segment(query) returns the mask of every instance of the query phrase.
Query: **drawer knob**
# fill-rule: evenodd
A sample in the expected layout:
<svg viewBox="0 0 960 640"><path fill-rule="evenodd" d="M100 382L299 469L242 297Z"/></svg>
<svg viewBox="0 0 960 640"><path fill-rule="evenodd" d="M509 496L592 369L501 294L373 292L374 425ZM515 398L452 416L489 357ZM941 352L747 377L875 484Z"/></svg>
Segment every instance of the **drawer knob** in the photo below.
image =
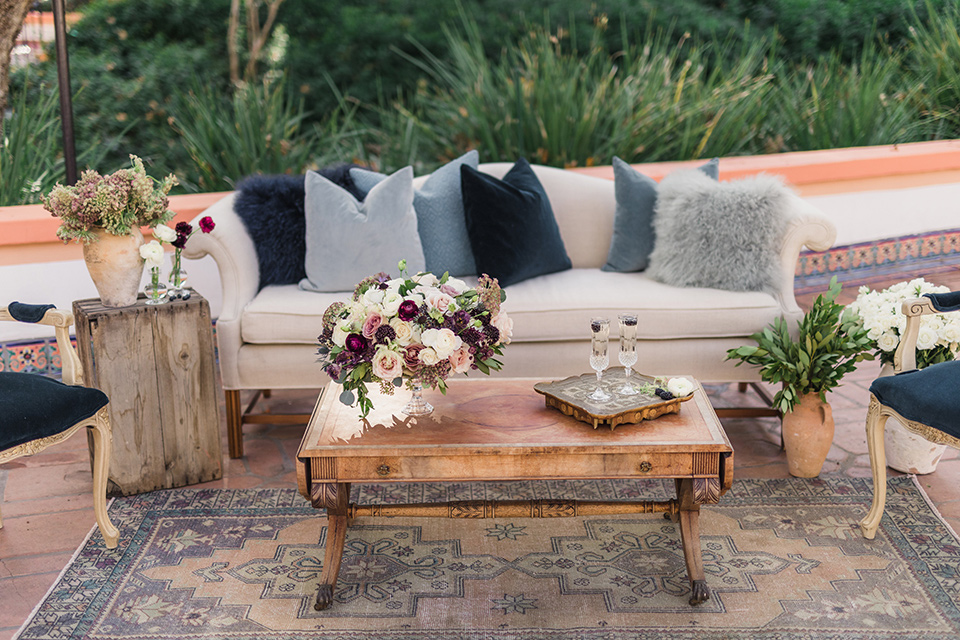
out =
<svg viewBox="0 0 960 640"><path fill-rule="evenodd" d="M639 471L646 473L647 472L651 471L652 467L652 464L648 461L644 461L639 464Z"/></svg>
<svg viewBox="0 0 960 640"><path fill-rule="evenodd" d="M390 471L390 467L385 464L381 464L377 469L377 473L381 476L385 476L389 475Z"/></svg>

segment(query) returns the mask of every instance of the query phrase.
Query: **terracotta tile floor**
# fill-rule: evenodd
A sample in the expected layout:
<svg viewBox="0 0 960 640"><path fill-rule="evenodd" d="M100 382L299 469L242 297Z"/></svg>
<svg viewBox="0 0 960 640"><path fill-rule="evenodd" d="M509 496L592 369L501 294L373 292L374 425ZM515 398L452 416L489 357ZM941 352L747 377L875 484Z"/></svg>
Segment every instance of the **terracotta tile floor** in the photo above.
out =
<svg viewBox="0 0 960 640"><path fill-rule="evenodd" d="M0 466L0 510L5 528L0 529L0 640L9 640L39 602L95 523L90 495L92 484L85 437L75 436L68 441L38 454ZM195 486L235 488L268 487L296 487L294 460L303 430L301 426L250 425L245 428L245 459L226 461L222 480ZM862 477L870 476L864 425L869 386L879 368L875 362L866 362L829 396L836 422L836 434L823 473ZM735 451L735 478L788 478L785 455L780 449L779 422L772 418L722 420ZM960 531L960 452L948 448L935 473L920 477L923 488L954 530ZM275 392L268 402L274 412L311 412L316 392ZM735 385L718 385L707 388L713 403L717 407L760 405L759 399L751 392L740 394ZM934 280L960 290L960 271ZM857 289L847 286L844 297L853 298Z"/></svg>

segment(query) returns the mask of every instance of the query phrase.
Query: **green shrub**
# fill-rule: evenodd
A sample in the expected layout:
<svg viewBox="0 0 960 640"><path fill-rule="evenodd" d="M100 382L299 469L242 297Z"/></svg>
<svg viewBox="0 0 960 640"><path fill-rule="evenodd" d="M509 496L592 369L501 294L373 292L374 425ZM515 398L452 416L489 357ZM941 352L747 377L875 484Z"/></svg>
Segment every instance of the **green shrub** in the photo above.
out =
<svg viewBox="0 0 960 640"><path fill-rule="evenodd" d="M361 131L354 128L353 111L345 108L329 114L320 124L306 125L302 99L294 99L287 90L286 82L282 79L236 90L231 96L207 87L196 85L179 99L175 107L174 127L181 137L182 144L194 161L195 169L183 178L188 190L210 191L231 190L240 178L256 173L273 174L285 173L297 174L352 157Z"/></svg>
<svg viewBox="0 0 960 640"><path fill-rule="evenodd" d="M39 203L44 195L57 183L65 181L65 168L62 149L62 129L59 114L59 95L56 87L30 82L28 86L30 90L19 89L10 95L9 109L11 113L5 124L3 137L0 142L0 206L7 206ZM77 162L79 168L99 165L102 160L103 147L79 148Z"/></svg>
<svg viewBox="0 0 960 640"><path fill-rule="evenodd" d="M783 150L793 151L890 144L919 140L923 134L916 102L918 87L904 82L901 56L894 52L883 50L876 46L864 47L859 61L844 65L837 53L814 64L798 66L781 75L776 91L777 119Z"/></svg>
<svg viewBox="0 0 960 640"><path fill-rule="evenodd" d="M911 32L911 43L909 58L913 76L909 80L917 86L923 88L919 100L928 118L929 136L935 138L960 138L960 8L954 6L930 17L929 22L917 21ZM929 12L933 4L929 3L926 8Z"/></svg>
<svg viewBox="0 0 960 640"><path fill-rule="evenodd" d="M417 127L425 135L432 135L442 158L453 157L472 147L479 150L484 160L500 160L526 156L538 163L564 167L609 163L615 154L627 161L693 158L746 152L760 131L750 124L763 120L771 75L764 70L766 46L762 40L732 56L728 50L731 44L699 45L686 37L674 42L665 34L647 35L642 44L612 58L602 45L603 23L591 30L591 38L578 51L575 35L552 34L543 27L535 28L515 46L504 50L494 61L485 55L480 30L474 21L464 18L464 37L448 30L448 56L444 60L421 50L426 62L411 58L436 83L436 90L421 89L411 99L410 115L430 125Z"/></svg>

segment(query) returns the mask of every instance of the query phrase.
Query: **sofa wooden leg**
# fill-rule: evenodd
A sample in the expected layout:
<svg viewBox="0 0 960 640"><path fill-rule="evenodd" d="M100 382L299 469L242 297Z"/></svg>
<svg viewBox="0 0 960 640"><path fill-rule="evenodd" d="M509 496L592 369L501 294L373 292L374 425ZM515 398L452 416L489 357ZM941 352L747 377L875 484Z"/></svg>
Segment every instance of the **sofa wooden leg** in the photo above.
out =
<svg viewBox="0 0 960 640"><path fill-rule="evenodd" d="M229 456L234 459L243 457L242 424L242 414L239 390L225 390L225 399Z"/></svg>

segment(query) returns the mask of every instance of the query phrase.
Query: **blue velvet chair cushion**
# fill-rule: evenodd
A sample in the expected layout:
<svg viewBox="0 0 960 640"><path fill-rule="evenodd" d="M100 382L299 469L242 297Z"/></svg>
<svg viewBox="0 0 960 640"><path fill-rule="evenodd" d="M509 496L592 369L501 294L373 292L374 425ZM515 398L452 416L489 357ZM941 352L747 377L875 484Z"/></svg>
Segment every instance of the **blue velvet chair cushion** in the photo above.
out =
<svg viewBox="0 0 960 640"><path fill-rule="evenodd" d="M79 422L92 416L109 402L107 396L98 389L66 385L58 381L36 374L0 372L0 451L37 439L61 433Z"/></svg>
<svg viewBox="0 0 960 640"><path fill-rule="evenodd" d="M878 378L871 385L870 392L884 405L892 409L905 418L932 427L956 438L960 438L960 361L952 361L929 366L923 369L904 372L897 375Z"/></svg>
<svg viewBox="0 0 960 640"><path fill-rule="evenodd" d="M951 312L960 310L960 291L950 291L952 292L934 294L930 293L923 295L930 299L933 306L936 310L942 313Z"/></svg>
<svg viewBox="0 0 960 640"><path fill-rule="evenodd" d="M56 305L48 304L29 304L17 302L13 302L8 305L7 310L14 319L21 322L32 323L40 322L49 309L54 309Z"/></svg>

